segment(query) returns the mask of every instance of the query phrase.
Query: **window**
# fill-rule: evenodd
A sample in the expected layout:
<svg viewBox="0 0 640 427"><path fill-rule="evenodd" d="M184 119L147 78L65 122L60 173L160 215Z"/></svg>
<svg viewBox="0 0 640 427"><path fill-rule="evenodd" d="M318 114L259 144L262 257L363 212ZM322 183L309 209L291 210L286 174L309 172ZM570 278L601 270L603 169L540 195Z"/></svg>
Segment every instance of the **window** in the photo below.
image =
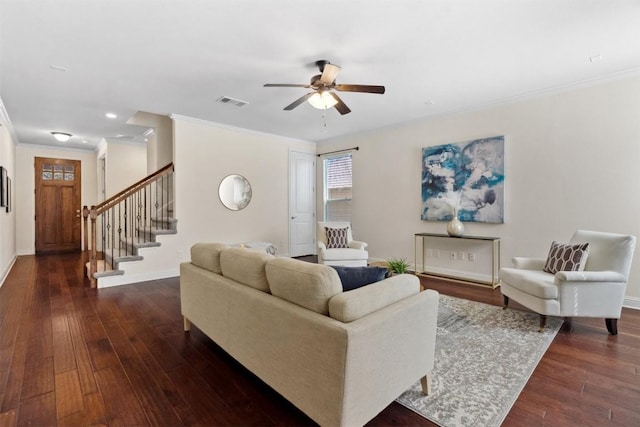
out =
<svg viewBox="0 0 640 427"><path fill-rule="evenodd" d="M42 179L47 181L52 180L56 180L73 181L75 176L74 173L74 165L63 165L43 164L42 169Z"/></svg>
<svg viewBox="0 0 640 427"><path fill-rule="evenodd" d="M352 207L352 157L350 153L324 159L323 165L324 173L324 221L351 221Z"/></svg>

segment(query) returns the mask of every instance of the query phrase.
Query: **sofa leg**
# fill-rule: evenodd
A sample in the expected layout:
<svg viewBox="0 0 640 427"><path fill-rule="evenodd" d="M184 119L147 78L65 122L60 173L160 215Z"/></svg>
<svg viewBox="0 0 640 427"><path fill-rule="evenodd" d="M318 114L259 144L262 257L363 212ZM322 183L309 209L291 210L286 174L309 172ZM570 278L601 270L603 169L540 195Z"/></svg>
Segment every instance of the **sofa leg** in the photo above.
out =
<svg viewBox="0 0 640 427"><path fill-rule="evenodd" d="M539 332L543 332L546 324L546 315L542 315L541 313L540 318L540 325Z"/></svg>
<svg viewBox="0 0 640 427"><path fill-rule="evenodd" d="M432 373L430 370L425 376L420 379L423 394L428 395L431 393L432 387Z"/></svg>
<svg viewBox="0 0 640 427"><path fill-rule="evenodd" d="M191 323L189 319L185 316L183 316L184 325L183 326L185 332L186 332L190 331L191 325Z"/></svg>
<svg viewBox="0 0 640 427"><path fill-rule="evenodd" d="M611 318L606 318L605 321L608 332L612 335L617 335L617 320L619 319Z"/></svg>
<svg viewBox="0 0 640 427"><path fill-rule="evenodd" d="M508 306L509 301L509 297L505 295L503 295L503 309L506 309Z"/></svg>

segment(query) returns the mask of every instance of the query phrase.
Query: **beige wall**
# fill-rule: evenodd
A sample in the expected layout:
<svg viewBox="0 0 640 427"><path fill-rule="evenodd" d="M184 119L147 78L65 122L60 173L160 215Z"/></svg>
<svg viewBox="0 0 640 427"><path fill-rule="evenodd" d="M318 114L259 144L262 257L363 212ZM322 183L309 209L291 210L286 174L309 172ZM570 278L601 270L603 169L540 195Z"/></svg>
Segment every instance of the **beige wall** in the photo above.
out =
<svg viewBox="0 0 640 427"><path fill-rule="evenodd" d="M105 188L106 192L106 199L125 189L136 182L147 176L147 149L146 144L107 141L105 148L100 154L105 156L106 172L106 184Z"/></svg>
<svg viewBox="0 0 640 427"><path fill-rule="evenodd" d="M315 144L271 135L227 127L174 116L175 148L175 173L176 201L175 214L178 221L179 238L182 243L182 257L188 258L190 246L199 241L216 241L229 243L251 241L269 241L279 246L279 254L288 253L288 190L289 150L305 151L315 153ZM252 200L243 211L231 211L223 206L218 197L218 186L222 179L229 174L240 174L247 178L252 187Z"/></svg>
<svg viewBox="0 0 640 427"><path fill-rule="evenodd" d="M16 240L16 250L18 255L35 254L35 224L34 220L35 210L35 198L34 194L35 180L34 161L35 157L61 158L81 161L82 172L81 176L82 184L81 204L89 206L97 204L97 175L96 166L97 160L95 151L77 150L64 150L28 144L19 144L16 148L16 180L18 190L15 195L17 220L16 227L17 231Z"/></svg>
<svg viewBox="0 0 640 427"><path fill-rule="evenodd" d="M502 237L502 266L509 266L512 256L546 256L551 240L567 241L578 228L630 234L640 237L640 205L638 171L640 156L640 75L623 79L462 114L422 121L391 129L331 141L318 147L319 152L358 146L361 150L354 153L354 203L353 226L358 238L368 242L370 255L377 258L404 257L414 262L414 234L421 232L446 233L446 223L421 221L421 147L499 135L505 135L505 223L498 225L465 223L465 234ZM640 307L640 250L637 249L627 292L626 304ZM320 178L317 194L322 195ZM456 264L448 264L448 268L456 269ZM317 207L321 215L322 202Z"/></svg>
<svg viewBox="0 0 640 427"><path fill-rule="evenodd" d="M7 213L4 207L0 208L0 287L3 282L16 256L16 219L19 212L16 208L15 203L17 193L16 191L18 180L16 176L15 157L15 144L7 128L4 123L0 123L0 166L6 168L8 177L12 178L12 207L11 212Z"/></svg>
<svg viewBox="0 0 640 427"><path fill-rule="evenodd" d="M146 176L173 162L173 121L167 116L139 111L138 110L126 123L152 128L155 131L148 137L147 146L147 171Z"/></svg>

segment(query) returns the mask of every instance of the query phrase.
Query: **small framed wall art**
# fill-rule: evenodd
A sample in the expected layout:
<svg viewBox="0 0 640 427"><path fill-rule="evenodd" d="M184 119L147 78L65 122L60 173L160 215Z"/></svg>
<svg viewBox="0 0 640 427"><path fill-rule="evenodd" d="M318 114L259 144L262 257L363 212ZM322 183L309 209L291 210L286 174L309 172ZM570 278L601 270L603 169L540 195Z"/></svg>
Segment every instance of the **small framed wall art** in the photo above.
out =
<svg viewBox="0 0 640 427"><path fill-rule="evenodd" d="M6 181L6 192L7 196L6 203L6 211L7 213L11 212L12 201L11 196L12 198L12 193L11 178L7 176Z"/></svg>
<svg viewBox="0 0 640 427"><path fill-rule="evenodd" d="M7 171L5 167L0 166L0 207L6 207L7 205L7 201L8 197L7 192Z"/></svg>

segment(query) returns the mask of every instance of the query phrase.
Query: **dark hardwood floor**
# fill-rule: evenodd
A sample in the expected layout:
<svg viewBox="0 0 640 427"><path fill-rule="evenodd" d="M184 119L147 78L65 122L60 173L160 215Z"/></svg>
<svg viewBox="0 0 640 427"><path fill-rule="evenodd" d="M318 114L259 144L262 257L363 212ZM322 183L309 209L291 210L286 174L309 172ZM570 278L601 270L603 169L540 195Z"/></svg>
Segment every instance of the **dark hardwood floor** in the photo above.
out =
<svg viewBox="0 0 640 427"><path fill-rule="evenodd" d="M194 327L189 335L183 332L180 311L178 277L99 290L91 289L83 273L82 258L76 254L19 257L0 291L0 426L28 425L37 426L149 425L168 426L289 426L314 425L311 420L237 363ZM576 319L563 326L504 422L503 426L640 426L640 312L624 309L617 336L608 336L603 319ZM502 303L500 291L422 278L424 286L446 294L497 305ZM394 402L368 424L372 426L432 426L429 422Z"/></svg>

